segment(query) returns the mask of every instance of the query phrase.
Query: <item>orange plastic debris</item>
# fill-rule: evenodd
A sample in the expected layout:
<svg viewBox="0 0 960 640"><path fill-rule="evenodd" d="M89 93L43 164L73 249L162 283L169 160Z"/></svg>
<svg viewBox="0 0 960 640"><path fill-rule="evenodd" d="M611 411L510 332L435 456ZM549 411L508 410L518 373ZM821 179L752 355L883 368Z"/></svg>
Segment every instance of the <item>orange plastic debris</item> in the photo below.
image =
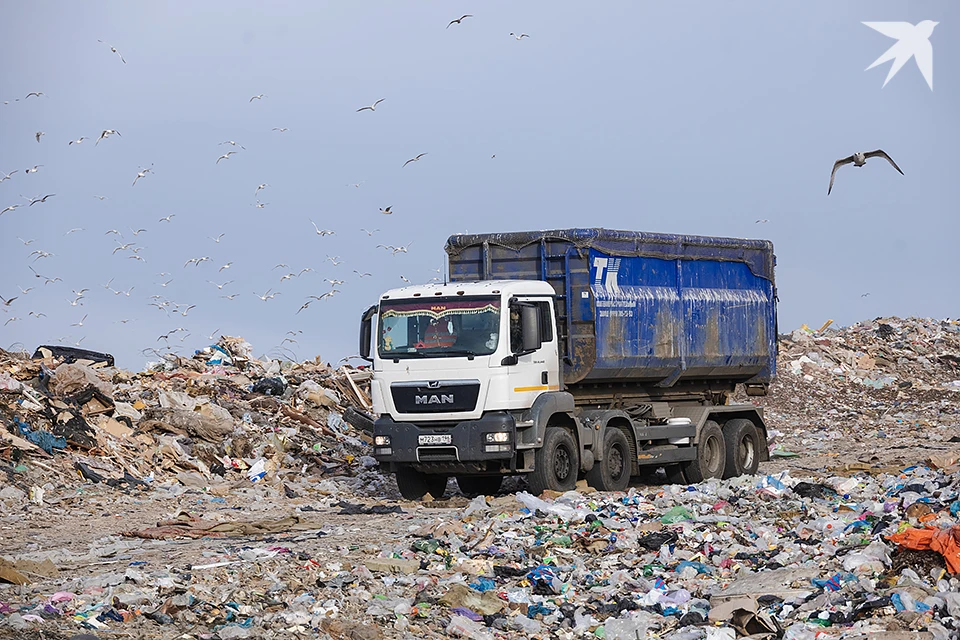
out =
<svg viewBox="0 0 960 640"><path fill-rule="evenodd" d="M934 550L942 555L951 574L960 574L960 524L949 528L939 529L934 527L916 528L910 528L887 538L903 547L916 550Z"/></svg>

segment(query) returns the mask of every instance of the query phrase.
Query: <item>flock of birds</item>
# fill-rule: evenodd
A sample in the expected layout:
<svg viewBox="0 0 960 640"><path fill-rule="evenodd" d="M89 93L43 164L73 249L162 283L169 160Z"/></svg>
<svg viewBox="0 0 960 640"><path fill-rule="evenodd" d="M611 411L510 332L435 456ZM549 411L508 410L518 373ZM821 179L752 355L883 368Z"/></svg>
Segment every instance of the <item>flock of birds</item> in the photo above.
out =
<svg viewBox="0 0 960 640"><path fill-rule="evenodd" d="M22 309L26 297L37 285L42 288L64 282L62 277L40 273L38 262L56 254L36 248L27 257L32 261L28 267L38 283L30 287L18 287L19 293L5 297L0 294L0 307L5 312L4 327L22 320L16 309ZM116 236L112 255L120 253L128 259L146 263L146 259L139 253L144 249L137 238L148 230L131 228L129 237L118 229L108 229L103 236ZM163 357L174 352L174 338L183 343L192 333L184 327L178 327L161 333L156 340L164 345L145 349L142 354ZM148 297L147 305L172 316L186 317L198 305L174 301L159 292ZM299 315L313 304L334 297L348 281L340 278L326 278L329 289L321 294L307 296L294 315ZM23 203L11 203L0 210L0 217L14 213L19 209L47 203L57 193L48 193L33 197L21 196ZM213 161L216 166L247 149L236 140L225 140L218 145L227 149ZM242 294L228 290L235 280L218 282L207 278L207 283L215 287L221 299L233 300ZM273 269L287 269L279 279L279 285L314 271L311 267L289 271L289 265L280 262ZM90 288L72 290L73 296L65 299L65 304L75 308L83 305ZM401 245L381 243L375 246L394 256L408 253L412 243ZM296 336L303 331L288 331L277 349L289 356L294 356L284 344L297 344ZM115 290L112 278L102 287L115 296L131 297L137 286ZM265 182L257 185L254 191L255 207L262 210L271 204L261 200L261 194L271 186ZM214 260L209 256L204 255L188 259L181 268L197 268ZM94 147L114 136L124 138L117 129L103 129L94 142ZM175 282L168 271L156 274L160 281L153 284L162 291ZM132 178L131 187L153 174L153 167L140 167ZM267 302L283 294L272 287L262 293L252 292L260 301ZM307 219L319 238L337 235L334 230L319 227L313 220ZM357 108L356 113L375 112L387 98L379 98L371 104ZM60 336L55 342L81 347L85 336L75 340L68 336ZM16 180L19 169L6 173L0 172L0 184ZM421 161L429 153L421 152L406 160L399 168ZM99 39L125 66L127 61L117 48ZM22 100L45 99L48 95L40 90L28 93ZM465 14L449 22L445 28L461 24L473 15ZM43 311L29 310L26 314L27 319L48 317ZM93 138L82 136L67 142L67 146L80 145ZM338 255L325 257L334 268L344 263ZM68 324L82 330L89 315L85 313L78 321ZM23 169L23 174L38 173L45 165L39 164ZM176 213L159 218L157 224L173 224ZM393 205L378 208L380 215L389 216L394 214ZM46 131L37 131L32 135L39 145L45 139ZM359 279L371 277L372 273L354 269L353 274ZM248 103L269 99L265 93L249 97ZM217 267L218 274L230 269L235 264L231 261ZM362 228L362 232L371 238L381 230ZM226 234L221 233L208 238L218 245ZM64 235L84 232L86 228L76 227L67 231ZM17 238L26 247L33 245L36 240ZM510 33L517 40L529 38L528 34ZM281 134L290 130L286 127L275 127L271 130ZM128 324L133 319L123 318L115 321L121 324ZM406 276L399 274L399 279L406 284L411 282ZM346 185L359 189L363 182ZM101 202L109 196L93 195ZM215 340L218 329L207 338ZM440 281L440 276L433 276L430 281ZM2 105L9 105L11 101L3 101ZM438 275L443 269L435 269Z"/></svg>
<svg viewBox="0 0 960 640"><path fill-rule="evenodd" d="M869 158L884 158L900 173L904 172L883 149L868 152L859 152L835 162L831 173L827 195L832 192L838 169L848 164L862 168ZM185 318L197 304L177 303L158 293L150 296L147 304L169 315L177 314ZM116 235L114 253L125 252L128 259L146 263L145 258L139 254L142 249L137 240L125 241L123 233L116 229L110 229L103 235ZM40 287L63 282L61 277L41 274L33 265L56 254L35 248L29 255L33 263L29 267ZM330 289L319 295L309 295L296 312L297 316L313 304L334 297L347 282L343 279L327 278ZM7 315L3 327L20 320L13 303L27 296L34 287L19 288L19 294L8 297L0 296L0 306ZM161 357L174 351L169 341L180 333L180 343L191 335L187 329L179 327L159 335L156 341L165 343L161 349L152 348L147 350ZM0 210L0 217L24 207L46 204L57 193L47 193L33 197L21 196L25 202L10 204ZM235 140L226 140L218 144L230 148L215 159L216 166L247 149ZM223 290L234 283L232 279L219 283L209 279L205 281L216 287L220 298L232 300L241 294ZM375 246L393 255L407 254L412 243L401 245L381 243ZM262 210L270 203L261 201L260 194L271 186L267 183L260 183L254 191L255 207ZM81 306L89 288L73 290L74 297L65 301L72 307ZM102 129L93 146L108 141L112 136L123 137L116 129ZM112 279L102 286L116 296L131 297L135 286L122 290L112 288ZM132 187L153 173L153 167L140 167L132 179ZM313 268L307 267L296 272L288 271L280 277L280 284L311 272ZM197 268L204 263L212 262L211 256L200 256L186 260L183 266ZM357 108L356 113L369 112L374 113L387 98L379 98L371 104ZM282 294L272 288L262 293L252 293L264 303ZM308 219L316 234L321 238L336 235L334 230L320 228L313 220ZM161 281L155 285L165 290L173 281L167 271L158 274ZM448 22L446 30L467 20L474 17L470 14L465 14ZM421 152L405 161L400 168L421 161L429 153ZM99 39L125 66L126 60L117 48ZM302 331L289 331L280 346L288 342L295 345L295 337ZM12 180L19 170L6 173L0 172L0 184ZM40 99L47 95L41 91L27 93L23 100ZM24 174L38 173L44 165L39 164L23 169ZM159 219L158 224L171 224L177 214L170 214ZM379 208L379 214L387 216L394 214L392 205ZM508 35L519 41L529 38L529 34L512 32ZM336 267L342 263L339 256L327 256L326 260ZM42 311L29 310L27 317L41 318L47 316ZM360 279L370 277L371 273L354 269L352 273ZM85 314L78 322L70 323L71 327L82 328L89 314ZM66 144L79 145L92 138L82 136ZM261 101L269 97L262 93L250 97L248 102ZM217 274L230 269L234 262L227 262L217 268ZM39 145L47 132L36 131L34 137ZM148 230L141 228L129 230L134 238ZM371 237L381 230L362 228L362 232ZM210 239L218 245L226 234L222 233ZM275 127L271 130L282 134L289 130L285 127ZM65 235L81 232L84 228L71 228ZM19 238L25 247L31 245L35 241ZM286 263L277 264L274 269L290 269ZM71 344L79 347L85 338L82 337ZM400 274L399 279L407 284L411 280ZM757 219L756 224L766 224L768 219ZM363 182L347 185L359 189ZM125 325L131 319L121 319L116 321ZM107 196L95 195L100 201L105 200ZM62 343L69 338L62 337L57 340Z"/></svg>

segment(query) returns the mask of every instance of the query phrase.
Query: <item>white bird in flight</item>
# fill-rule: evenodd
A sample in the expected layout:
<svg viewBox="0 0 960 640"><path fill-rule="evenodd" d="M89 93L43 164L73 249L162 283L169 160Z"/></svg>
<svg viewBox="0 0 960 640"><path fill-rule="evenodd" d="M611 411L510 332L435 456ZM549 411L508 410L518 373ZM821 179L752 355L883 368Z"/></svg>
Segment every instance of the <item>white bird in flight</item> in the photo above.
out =
<svg viewBox="0 0 960 640"><path fill-rule="evenodd" d="M93 197L97 198L102 201L108 198L105 196L97 195L93 195Z"/></svg>
<svg viewBox="0 0 960 640"><path fill-rule="evenodd" d="M257 197L259 191L269 187L270 185L266 183L262 183L257 186L254 196Z"/></svg>
<svg viewBox="0 0 960 640"><path fill-rule="evenodd" d="M863 22L863 24L891 38L895 38L897 42L871 64L866 71L890 60L894 61L883 84L884 88L892 78L911 58L915 58L918 68L931 90L933 89L933 50L929 39L932 35L934 28L940 23L930 20L924 20L915 25L905 22Z"/></svg>
<svg viewBox="0 0 960 640"><path fill-rule="evenodd" d="M83 323L86 319L88 315L89 314L85 314L81 320L77 323L73 323L69 326L73 326L82 327Z"/></svg>
<svg viewBox="0 0 960 640"><path fill-rule="evenodd" d="M316 234L322 237L329 235L334 235L335 233L334 231L325 229L321 230L317 226L312 220L309 220L314 227Z"/></svg>
<svg viewBox="0 0 960 640"><path fill-rule="evenodd" d="M45 132L41 131L37 131L35 134L36 141L40 144L40 139L44 134L45 136Z"/></svg>
<svg viewBox="0 0 960 640"><path fill-rule="evenodd" d="M834 165L831 174L830 182L828 188L828 195L831 193L837 171L840 167L851 163L858 167L864 166L868 158L877 157L885 158L901 175L905 175L902 171L890 156L880 149L869 152L857 152L850 156L837 160Z"/></svg>
<svg viewBox="0 0 960 640"><path fill-rule="evenodd" d="M272 289L268 289L263 295L259 295L255 291L254 294L263 301L273 299L276 295L280 295L280 292L271 293Z"/></svg>
<svg viewBox="0 0 960 640"><path fill-rule="evenodd" d="M222 145L225 144L229 144L233 146L241 148L243 151L246 148L236 142L231 140L230 140L222 142L218 144Z"/></svg>
<svg viewBox="0 0 960 640"><path fill-rule="evenodd" d="M235 154L238 153L234 151L230 151L218 157L216 164L218 164L221 160L230 158L230 156Z"/></svg>
<svg viewBox="0 0 960 640"><path fill-rule="evenodd" d="M275 127L271 130L276 131L278 131L282 133L288 131L289 129L285 127Z"/></svg>
<svg viewBox="0 0 960 640"><path fill-rule="evenodd" d="M20 207L22 205L17 204L13 204L8 206L1 211L0 212L0 216L9 211L12 211Z"/></svg>
<svg viewBox="0 0 960 640"><path fill-rule="evenodd" d="M250 98L249 102L251 102L254 100L260 100L265 97L268 97L264 94L258 94Z"/></svg>
<svg viewBox="0 0 960 640"><path fill-rule="evenodd" d="M171 214L167 216L160 219L159 218L159 222L171 222L172 217L175 217L176 214Z"/></svg>
<svg viewBox="0 0 960 640"><path fill-rule="evenodd" d="M211 284L212 284L218 288L218 290L221 290L226 286L232 283L234 281L229 281L225 282L222 284L218 284L212 281L206 281Z"/></svg>
<svg viewBox="0 0 960 640"><path fill-rule="evenodd" d="M152 169L148 168L144 169L138 173L134 180L132 184L132 186L134 186L138 180L146 176L146 174L152 172Z"/></svg>
<svg viewBox="0 0 960 640"><path fill-rule="evenodd" d="M118 55L123 63L125 64L125 61L123 57L116 48L103 41L98 39L98 42L105 44L110 48L111 52Z"/></svg>
<svg viewBox="0 0 960 640"><path fill-rule="evenodd" d="M353 272L357 274L359 278L361 278L373 275L372 274L365 272L362 273L357 270L353 270Z"/></svg>
<svg viewBox="0 0 960 640"><path fill-rule="evenodd" d="M81 144L84 140L88 139L87 137L83 136L82 136L76 140L72 140L68 142L68 146L70 145L77 144Z"/></svg>
<svg viewBox="0 0 960 640"><path fill-rule="evenodd" d="M518 34L512 33L508 34L512 36L518 41L525 37L529 38L530 37L528 34L522 33Z"/></svg>
<svg viewBox="0 0 960 640"><path fill-rule="evenodd" d="M412 162L416 162L420 160L423 156L427 155L427 153L421 153L416 156L406 161L402 166L403 167Z"/></svg>
<svg viewBox="0 0 960 640"><path fill-rule="evenodd" d="M448 23L447 28L446 26L447 29L454 24L461 24L462 20L466 19L467 18L474 17L470 14L465 14L460 17L460 18L452 20Z"/></svg>
<svg viewBox="0 0 960 640"><path fill-rule="evenodd" d="M210 237L210 239L219 244L221 239L225 234L226 233L222 233L215 237Z"/></svg>
<svg viewBox="0 0 960 640"><path fill-rule="evenodd" d="M387 215L391 215L393 213L392 210L392 206L388 206L385 208L380 208L380 213Z"/></svg>
<svg viewBox="0 0 960 640"><path fill-rule="evenodd" d="M101 135L95 144L95 146L99 144L100 141L114 134L118 135L118 136L122 137L118 130L108 129L102 131Z"/></svg>
<svg viewBox="0 0 960 640"><path fill-rule="evenodd" d="M379 99L371 105L362 107L356 110L356 112L360 112L366 110L375 111L376 106L385 100L386 99Z"/></svg>
<svg viewBox="0 0 960 640"><path fill-rule="evenodd" d="M29 174L30 173L34 173L38 172L39 168L45 166L42 164L37 164L39 165L35 165L31 168L29 168L25 169L25 173Z"/></svg>
<svg viewBox="0 0 960 640"><path fill-rule="evenodd" d="M11 172L6 174L1 177L0 178L0 183L11 178L12 175L18 172L18 170L15 170Z"/></svg>
<svg viewBox="0 0 960 640"><path fill-rule="evenodd" d="M364 228L359 229L364 232L369 236L367 237L372 237L373 234L381 230L377 229L371 230L368 230Z"/></svg>

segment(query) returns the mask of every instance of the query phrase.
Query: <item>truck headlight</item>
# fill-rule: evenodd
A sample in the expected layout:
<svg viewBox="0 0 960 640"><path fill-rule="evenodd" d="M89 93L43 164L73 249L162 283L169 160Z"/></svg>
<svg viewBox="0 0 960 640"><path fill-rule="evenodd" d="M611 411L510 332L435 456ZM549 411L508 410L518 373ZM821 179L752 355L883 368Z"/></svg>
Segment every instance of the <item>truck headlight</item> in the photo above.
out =
<svg viewBox="0 0 960 640"><path fill-rule="evenodd" d="M374 443L377 446L391 446L391 437L387 435L379 435L375 436Z"/></svg>
<svg viewBox="0 0 960 640"><path fill-rule="evenodd" d="M493 432L485 434L485 441L488 443L506 443L510 442L511 438L511 434L508 432Z"/></svg>

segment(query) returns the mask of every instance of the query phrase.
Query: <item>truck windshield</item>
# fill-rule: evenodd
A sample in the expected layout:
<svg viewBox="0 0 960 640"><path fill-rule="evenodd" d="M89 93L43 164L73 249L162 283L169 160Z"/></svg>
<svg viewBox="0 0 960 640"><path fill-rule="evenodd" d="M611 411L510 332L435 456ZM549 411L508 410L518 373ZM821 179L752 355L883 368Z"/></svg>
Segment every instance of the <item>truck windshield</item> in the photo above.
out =
<svg viewBox="0 0 960 640"><path fill-rule="evenodd" d="M467 297L385 301L380 304L378 351L382 358L443 357L490 355L496 351L499 341L500 311L500 297Z"/></svg>

